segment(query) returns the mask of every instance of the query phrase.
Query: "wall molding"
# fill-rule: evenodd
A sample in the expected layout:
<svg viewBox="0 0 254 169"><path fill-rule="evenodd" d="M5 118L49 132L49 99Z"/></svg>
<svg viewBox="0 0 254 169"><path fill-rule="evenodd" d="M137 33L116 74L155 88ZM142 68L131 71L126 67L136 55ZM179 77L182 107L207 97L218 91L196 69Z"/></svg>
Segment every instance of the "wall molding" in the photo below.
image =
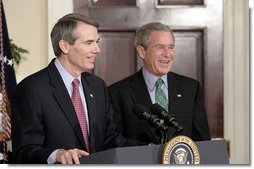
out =
<svg viewBox="0 0 254 169"><path fill-rule="evenodd" d="M230 164L249 164L249 133L250 131L249 118L249 75L249 16L248 1L236 0L224 0L224 138L229 141L230 147Z"/></svg>
<svg viewBox="0 0 254 169"><path fill-rule="evenodd" d="M55 57L52 46L50 36L51 29L52 29L54 25L57 21L59 19L65 15L69 13L73 12L73 0L48 0L48 62L50 62L52 58L54 58Z"/></svg>

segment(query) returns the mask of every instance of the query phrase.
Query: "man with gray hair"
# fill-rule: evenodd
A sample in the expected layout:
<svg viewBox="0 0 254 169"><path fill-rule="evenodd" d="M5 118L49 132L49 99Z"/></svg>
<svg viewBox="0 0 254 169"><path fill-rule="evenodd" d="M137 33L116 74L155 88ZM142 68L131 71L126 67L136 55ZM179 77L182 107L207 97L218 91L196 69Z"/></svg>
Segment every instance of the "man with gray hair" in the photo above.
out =
<svg viewBox="0 0 254 169"><path fill-rule="evenodd" d="M179 124L183 127L183 131L182 135L186 135L195 141L210 140L210 134L201 86L198 81L172 72L170 71L174 62L175 52L175 38L173 33L169 26L163 24L158 22L153 22L144 25L137 29L134 46L135 45L138 55L143 61L143 67L137 73L115 83L108 87L114 111L114 122L116 123L118 131L125 137L136 139L143 141L157 144L161 143L162 134L154 128L153 128L145 121L140 120L133 112L134 107L138 104L150 110L152 104L157 103L170 113L174 113ZM167 134L169 139L173 137L175 133L175 129L170 126Z"/></svg>
<svg viewBox="0 0 254 169"><path fill-rule="evenodd" d="M115 147L136 145L139 143L134 140L128 140L115 132L112 121L112 108L109 99L106 86L103 80L88 72L94 68L96 55L101 51L98 45L100 38L97 29L99 25L91 19L82 15L76 13L72 13L60 18L51 31L51 38L54 51L56 56L47 67L29 76L20 82L16 89L14 97L12 115L12 140L14 159L14 163L45 163L80 164L79 158L97 152Z"/></svg>

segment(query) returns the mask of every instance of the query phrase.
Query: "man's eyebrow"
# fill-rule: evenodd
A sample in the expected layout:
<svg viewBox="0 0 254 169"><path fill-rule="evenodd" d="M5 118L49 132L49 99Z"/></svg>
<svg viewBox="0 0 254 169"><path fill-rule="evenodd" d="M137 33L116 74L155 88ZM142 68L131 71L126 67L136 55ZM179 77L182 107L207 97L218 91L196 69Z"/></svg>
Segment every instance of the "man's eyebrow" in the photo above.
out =
<svg viewBox="0 0 254 169"><path fill-rule="evenodd" d="M154 46L176 46L173 44L168 44L170 45L162 44L157 44Z"/></svg>
<svg viewBox="0 0 254 169"><path fill-rule="evenodd" d="M90 42L94 42L94 40L86 40L85 42L92 43Z"/></svg>
<svg viewBox="0 0 254 169"><path fill-rule="evenodd" d="M96 40L90 39L86 40L86 42L98 42L101 38L100 37Z"/></svg>
<svg viewBox="0 0 254 169"><path fill-rule="evenodd" d="M84 42L95 42L95 40L89 39Z"/></svg>

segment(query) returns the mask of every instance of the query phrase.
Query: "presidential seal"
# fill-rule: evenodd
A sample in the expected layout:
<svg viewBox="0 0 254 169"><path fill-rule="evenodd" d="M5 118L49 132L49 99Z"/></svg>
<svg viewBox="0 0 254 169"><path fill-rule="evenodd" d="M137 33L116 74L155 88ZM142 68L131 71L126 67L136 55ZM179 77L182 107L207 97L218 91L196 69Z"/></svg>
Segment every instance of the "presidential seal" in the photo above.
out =
<svg viewBox="0 0 254 169"><path fill-rule="evenodd" d="M193 141L193 140L186 136L178 135L180 136L174 137L171 139L169 141L165 146L163 152L162 159L162 163L165 164L200 164L200 157L198 149L196 145Z"/></svg>

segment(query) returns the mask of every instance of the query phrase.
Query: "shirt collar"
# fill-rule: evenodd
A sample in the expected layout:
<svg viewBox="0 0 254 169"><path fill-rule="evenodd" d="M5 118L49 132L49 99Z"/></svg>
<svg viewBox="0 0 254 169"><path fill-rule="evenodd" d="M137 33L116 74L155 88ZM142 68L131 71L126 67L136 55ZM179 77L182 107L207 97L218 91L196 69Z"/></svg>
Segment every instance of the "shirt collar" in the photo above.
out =
<svg viewBox="0 0 254 169"><path fill-rule="evenodd" d="M143 67L142 70L143 76L147 85L150 90L152 90L155 86L155 84L158 79L159 78L151 74ZM168 74L164 75L160 78L163 80L164 84L166 87L167 88L168 88L167 75Z"/></svg>
<svg viewBox="0 0 254 169"><path fill-rule="evenodd" d="M65 85L67 88L72 87L72 82L75 78L67 71L59 61L58 59L55 59L55 65L57 68L63 80ZM81 82L81 77L80 75L77 79Z"/></svg>

